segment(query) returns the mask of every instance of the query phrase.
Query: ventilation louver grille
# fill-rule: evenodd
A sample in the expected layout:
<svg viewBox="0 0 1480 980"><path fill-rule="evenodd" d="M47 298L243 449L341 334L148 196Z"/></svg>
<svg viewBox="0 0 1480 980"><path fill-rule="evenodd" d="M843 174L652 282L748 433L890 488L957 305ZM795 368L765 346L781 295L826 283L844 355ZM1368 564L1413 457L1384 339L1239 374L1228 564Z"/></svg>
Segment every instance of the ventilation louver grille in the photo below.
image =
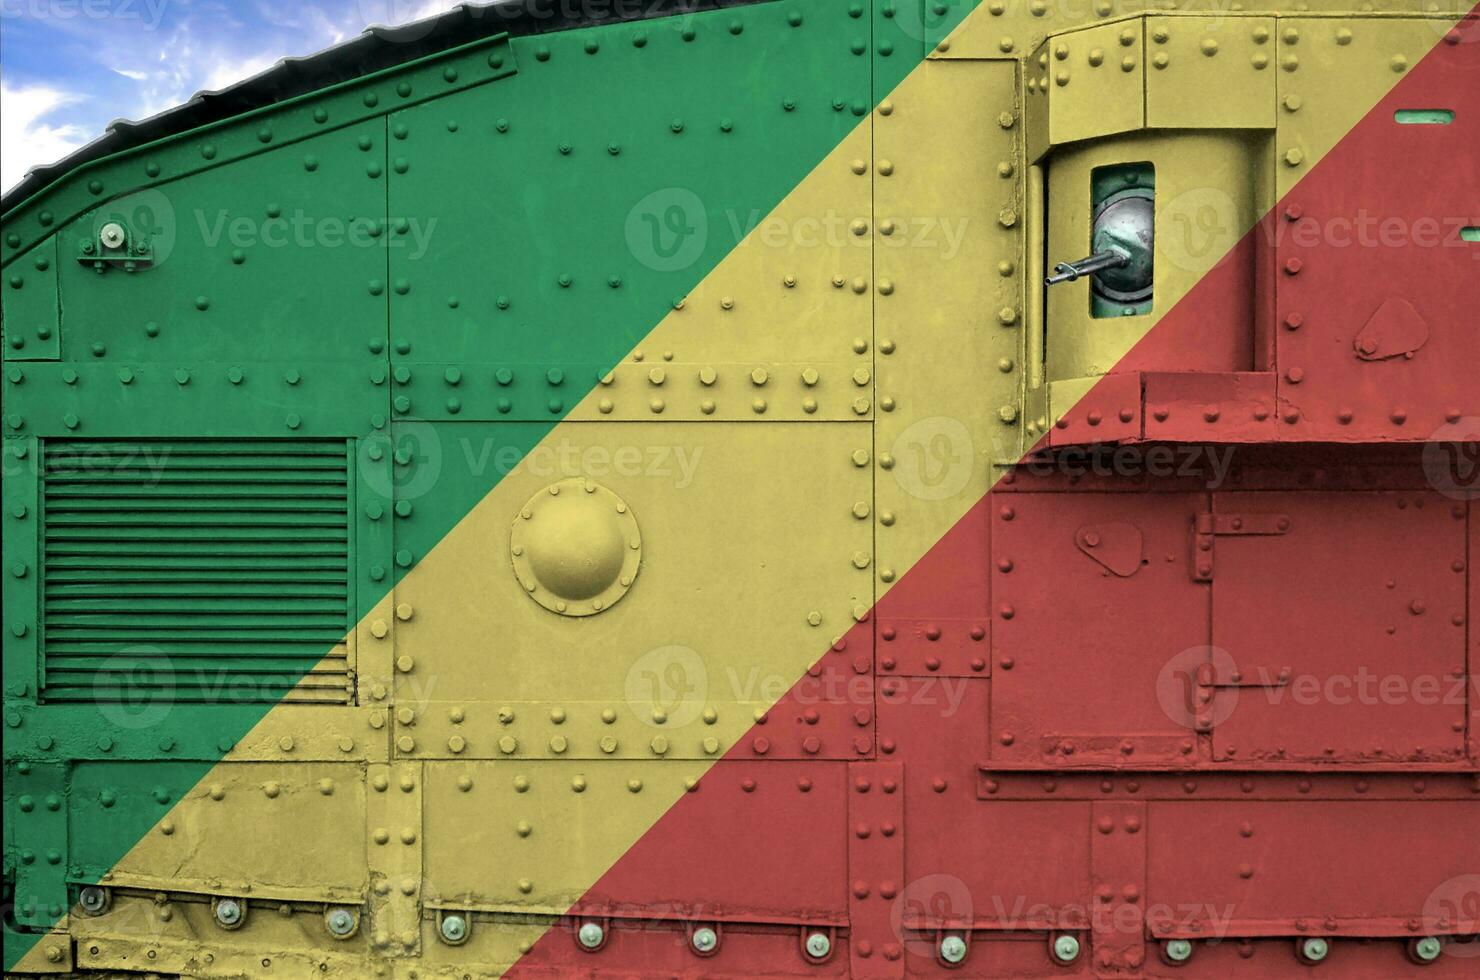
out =
<svg viewBox="0 0 1480 980"><path fill-rule="evenodd" d="M90 442L56 440L43 446L43 690L46 701L171 699L188 702L300 701L346 703L353 689L345 637L352 624L349 454L345 441L260 441L226 440Z"/></svg>

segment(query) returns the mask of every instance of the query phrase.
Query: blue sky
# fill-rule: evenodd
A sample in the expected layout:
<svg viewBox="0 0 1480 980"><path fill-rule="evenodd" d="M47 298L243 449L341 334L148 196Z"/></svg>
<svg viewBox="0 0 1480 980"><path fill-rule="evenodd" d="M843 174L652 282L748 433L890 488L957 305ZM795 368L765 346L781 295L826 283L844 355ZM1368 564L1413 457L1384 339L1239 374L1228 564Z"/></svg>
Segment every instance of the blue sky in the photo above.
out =
<svg viewBox="0 0 1480 980"><path fill-rule="evenodd" d="M307 55L349 38L375 23L401 23L453 7L452 0L81 0L0 0L0 187L10 189L34 166L52 162L98 136L114 118L140 119L187 100L198 90L221 88L264 69L282 57Z"/></svg>

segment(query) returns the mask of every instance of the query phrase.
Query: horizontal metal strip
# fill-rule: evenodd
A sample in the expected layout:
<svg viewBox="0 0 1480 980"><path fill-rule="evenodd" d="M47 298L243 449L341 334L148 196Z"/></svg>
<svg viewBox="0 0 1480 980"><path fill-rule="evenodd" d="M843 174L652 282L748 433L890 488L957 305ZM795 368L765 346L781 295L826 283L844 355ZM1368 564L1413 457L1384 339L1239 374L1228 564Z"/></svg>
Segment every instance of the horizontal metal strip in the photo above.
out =
<svg viewBox="0 0 1480 980"><path fill-rule="evenodd" d="M47 542L88 541L149 541L163 544L171 542L195 542L220 540L233 544L243 541L258 543L276 541L293 542L346 540L347 528L342 523L339 527L312 525L296 527L265 525L233 527L215 523L196 526L185 524L166 526L52 525L48 522L45 532Z"/></svg>
<svg viewBox="0 0 1480 980"><path fill-rule="evenodd" d="M45 593L48 602L106 597L125 596L135 600L196 598L207 599L224 599L265 596L301 601L311 599L339 600L342 605L347 601L348 589L341 583L297 583L281 580L200 582L196 581L142 582L115 581L104 584L91 577L76 583L47 576Z"/></svg>
<svg viewBox="0 0 1480 980"><path fill-rule="evenodd" d="M205 467L196 466L168 468L106 466L66 469L49 469L43 472L41 481L44 487L86 487L124 483L149 487L164 484L266 482L275 484L286 482L346 484L350 471L347 466L341 463L337 466L320 465L287 467L254 465Z"/></svg>
<svg viewBox="0 0 1480 980"><path fill-rule="evenodd" d="M187 641L222 641L234 639L243 634L249 634L252 643L278 640L321 643L325 649L340 641L348 632L347 628L322 626L283 628L281 623L261 626L236 626L228 633L217 627L183 627L172 629L156 624L120 624L107 623L95 625L54 623L49 621L45 624L47 631L47 643L66 641L113 642L119 647L162 644Z"/></svg>
<svg viewBox="0 0 1480 980"><path fill-rule="evenodd" d="M60 598L47 595L44 602L44 622L54 622L86 616L114 617L121 623L137 622L142 617L179 616L182 622L198 623L201 618L231 615L265 615L280 616L296 620L306 617L330 618L348 623L349 605L342 597L294 597L245 596L237 597L211 596L162 596L106 598L102 597Z"/></svg>
<svg viewBox="0 0 1480 980"><path fill-rule="evenodd" d="M348 473L352 462L344 453L331 456L264 456L252 457L192 456L180 454L159 456L151 455L113 458L103 457L82 457L71 459L46 458L41 474L46 478L87 480L98 476L130 475L146 479L172 474L178 475L195 473L215 479L233 479L238 472L301 474Z"/></svg>
<svg viewBox="0 0 1480 980"><path fill-rule="evenodd" d="M317 688L347 684L347 666L341 662L336 668L310 668L292 661L258 661L248 665L223 663L218 661L173 661L152 667L136 666L128 670L60 660L47 659L47 686L81 687L85 682L102 689L141 686L167 686L164 678L173 678L176 685L192 683L207 688L218 682L226 685L234 677L268 678L281 687L300 685Z"/></svg>
<svg viewBox="0 0 1480 980"><path fill-rule="evenodd" d="M284 506L273 511L260 511L254 508L216 505L211 508L143 508L139 509L101 508L90 511L46 510L46 527L239 527L244 525L255 527L345 527L350 521L345 506L317 506L300 509Z"/></svg>
<svg viewBox="0 0 1480 980"><path fill-rule="evenodd" d="M274 456L236 457L175 454L146 454L124 457L81 457L66 459L48 456L42 472L46 477L81 478L112 474L134 474L148 479L171 473L230 474L240 471L299 473L333 472L346 473L350 467L350 459L342 452L332 456Z"/></svg>
<svg viewBox="0 0 1480 980"><path fill-rule="evenodd" d="M253 558L282 558L290 556L347 557L347 545L321 541L258 541L236 542L209 540L194 541L174 541L170 549L157 557L175 559L186 557ZM125 542L88 541L46 541L46 556L83 555L98 558L137 554L137 545Z"/></svg>
<svg viewBox="0 0 1480 980"><path fill-rule="evenodd" d="M182 453L222 453L242 455L254 454L273 455L310 453L327 454L344 452L345 442L341 439L223 439L201 438L159 439L152 438L126 441L114 440L86 440L57 438L45 440L45 448L48 455L72 454L86 456L104 453L124 455L146 451L155 452L166 449Z"/></svg>
<svg viewBox="0 0 1480 980"><path fill-rule="evenodd" d="M298 620L308 617L330 617L337 621L347 620L348 606L342 599L288 596L273 598L262 596L225 597L219 596L185 597L131 597L112 599L99 597L57 598L48 595L44 601L45 622L59 622L75 620L85 616L115 616L122 622L139 621L145 617L152 619L162 616L203 617L262 615Z"/></svg>
<svg viewBox="0 0 1480 980"><path fill-rule="evenodd" d="M176 496L169 498L135 498L122 505L114 498L84 497L54 498L48 500L47 516L49 520L65 515L83 517L100 512L125 515L163 513L192 514L196 513L287 514L346 513L347 504L343 497L325 495L301 500L281 496L257 500L204 498L195 496Z"/></svg>
<svg viewBox="0 0 1480 980"><path fill-rule="evenodd" d="M347 647L342 643L327 645L320 641L296 640L272 641L254 637L251 641L234 639L217 642L205 642L198 640L172 640L146 646L133 645L125 647L106 641L72 640L48 643L46 657L63 656L80 660L97 661L117 657L143 661L180 656L187 657L206 657L219 659L264 657L294 660L298 662L314 662L320 659L347 659Z"/></svg>
<svg viewBox="0 0 1480 980"><path fill-rule="evenodd" d="M268 704L282 702L344 705L350 702L348 690L313 692L277 692L270 690L253 693L250 697L234 691L229 698L223 698L219 691L203 692L177 688L169 692L170 702L175 703L206 704L218 703L245 704ZM45 692L45 701L58 703L77 702L109 703L95 696L93 690L53 689L48 687ZM121 703L130 703L146 691L122 693L114 699Z"/></svg>
<svg viewBox="0 0 1480 980"><path fill-rule="evenodd" d="M262 622L267 613L222 613L214 610L197 616L168 610L163 613L134 613L124 618L115 613L60 613L42 620L47 629L64 629L68 631L89 631L93 638L113 634L141 643L141 631L163 638L221 637L223 631L255 633L278 631L290 636L317 639L327 637L326 644L342 639L348 629L345 624L348 617L338 614L293 613L288 616L272 616L271 623Z"/></svg>
<svg viewBox="0 0 1480 980"><path fill-rule="evenodd" d="M343 485L313 485L297 483L275 485L255 483L251 484L201 484L188 487L181 485L148 488L124 485L87 488L48 488L44 498L48 507L70 508L85 500L89 506L111 506L120 509L130 509L151 502L184 506L189 502L236 504L259 506L272 502L300 502L306 505L316 505L328 501L343 506L347 503Z"/></svg>
<svg viewBox="0 0 1480 980"><path fill-rule="evenodd" d="M58 572L109 571L132 574L138 572L188 575L198 573L223 573L227 571L214 557L205 556L120 554L105 556L84 553L54 556L49 560L46 569L48 578ZM347 571L347 556L306 556L284 556L276 560L235 560L228 570L233 574L251 572L263 574L274 573L343 573Z"/></svg>

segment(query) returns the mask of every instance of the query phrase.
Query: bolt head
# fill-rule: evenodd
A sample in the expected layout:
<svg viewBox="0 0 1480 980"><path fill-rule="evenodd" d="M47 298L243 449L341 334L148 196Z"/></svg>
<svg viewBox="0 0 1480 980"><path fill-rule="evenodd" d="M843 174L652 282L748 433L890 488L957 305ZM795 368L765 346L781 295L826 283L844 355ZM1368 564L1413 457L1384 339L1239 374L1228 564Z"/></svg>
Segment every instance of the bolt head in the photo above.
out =
<svg viewBox="0 0 1480 980"><path fill-rule="evenodd" d="M215 919L223 927L231 928L240 924L243 918L243 909L238 899L224 898L217 901L214 912Z"/></svg>
<svg viewBox="0 0 1480 980"><path fill-rule="evenodd" d="M1414 954L1417 959L1424 963L1436 961L1443 951L1442 942L1438 937L1423 937L1414 944Z"/></svg>
<svg viewBox="0 0 1480 980"><path fill-rule="evenodd" d="M439 929L442 938L449 943L461 943L468 935L468 922L462 915L448 915L443 917Z"/></svg>
<svg viewBox="0 0 1480 980"><path fill-rule="evenodd" d="M1070 963L1077 959L1081 950L1080 941L1074 936L1065 934L1055 938L1052 949L1054 957L1061 963Z"/></svg>
<svg viewBox="0 0 1480 980"><path fill-rule="evenodd" d="M116 222L108 222L99 230L99 240L103 247L110 249L116 249L122 247L126 241L126 232L122 225Z"/></svg>
<svg viewBox="0 0 1480 980"><path fill-rule="evenodd" d="M967 956L967 944L961 936L955 935L947 935L940 940L939 951L940 958L947 963L954 964L960 964Z"/></svg>
<svg viewBox="0 0 1480 980"><path fill-rule="evenodd" d="M805 942L806 952L812 957L818 959L825 958L831 951L831 941L825 933L815 932L808 935Z"/></svg>
<svg viewBox="0 0 1480 980"><path fill-rule="evenodd" d="M1329 943L1322 937L1310 937L1301 942L1301 951L1305 959L1312 962L1318 962L1324 960L1329 952Z"/></svg>
<svg viewBox="0 0 1480 980"><path fill-rule="evenodd" d="M1167 941L1164 948L1167 959L1176 963L1186 962L1192 956L1193 948L1191 941L1183 939L1173 939Z"/></svg>
<svg viewBox="0 0 1480 980"><path fill-rule="evenodd" d="M717 947L718 941L717 933L712 928L706 927L700 927L694 931L691 941L694 949L701 953L707 953L712 951Z"/></svg>
<svg viewBox="0 0 1480 980"><path fill-rule="evenodd" d="M336 937L347 937L355 931L356 921L354 914L347 908L332 908L327 911L325 918L326 926L331 934Z"/></svg>
<svg viewBox="0 0 1480 980"><path fill-rule="evenodd" d="M593 922L587 922L581 926L578 932L578 940L585 949L594 949L600 947L604 940L604 929L600 924Z"/></svg>
<svg viewBox="0 0 1480 980"><path fill-rule="evenodd" d="M102 887L90 886L82 889L79 896L79 905L85 913L92 915L101 914L108 906L108 897L106 892Z"/></svg>

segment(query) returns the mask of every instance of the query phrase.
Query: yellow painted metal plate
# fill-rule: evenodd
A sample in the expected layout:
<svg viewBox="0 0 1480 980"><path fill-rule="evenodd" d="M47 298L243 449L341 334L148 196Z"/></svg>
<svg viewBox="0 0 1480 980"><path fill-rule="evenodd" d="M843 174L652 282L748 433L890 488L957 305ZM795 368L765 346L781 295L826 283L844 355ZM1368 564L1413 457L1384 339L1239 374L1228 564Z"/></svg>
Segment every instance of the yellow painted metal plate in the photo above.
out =
<svg viewBox="0 0 1480 980"><path fill-rule="evenodd" d="M1146 125L1144 30L1143 20L1133 19L1050 35L1026 67L1027 115L1047 115L1046 129L1036 122L1034 132L1044 134L1046 143L1035 139L1030 155L1036 158L1046 147L1141 129Z"/></svg>
<svg viewBox="0 0 1480 980"><path fill-rule="evenodd" d="M175 803L146 838L142 839L102 880L114 887L194 891L238 895L269 900L361 903L366 889L364 814L367 796L361 766L350 763L303 762L289 766L263 763L221 763L183 799Z"/></svg>
<svg viewBox="0 0 1480 980"><path fill-rule="evenodd" d="M1031 218L1024 213L1022 125L1015 97L1018 65L1001 61L930 60L918 67L875 113L875 193L880 232L876 245L880 288L877 317L880 407L875 424L879 466L876 514L879 589L887 590L991 487L991 459L1018 453L1022 434L1015 415L1022 379L1024 312L1023 232ZM966 91L982 94L980 98L960 99Z"/></svg>
<svg viewBox="0 0 1480 980"><path fill-rule="evenodd" d="M395 752L416 758L710 757L728 744L873 603L871 524L854 513L872 497L868 426L862 424L764 425L611 423L562 426L563 449L541 464L516 468L397 588L397 606L409 613L394 630L397 656ZM641 569L623 600L579 622L531 602L513 570L509 529L530 497L563 478L598 480L627 505L642 530ZM592 531L594 537L564 542L566 559L577 563L585 548L601 559L610 541ZM495 426L469 425L468 439L496 438ZM591 459L624 460L630 455L638 465L591 468ZM651 697L653 683L672 688L668 697ZM785 479L755 479L760 472L785 473Z"/></svg>
<svg viewBox="0 0 1480 980"><path fill-rule="evenodd" d="M1282 57L1294 54L1294 44L1278 35L1274 17L1233 16L1203 17L1147 17L1146 126L1155 129L1269 129L1275 125L1275 88Z"/></svg>

